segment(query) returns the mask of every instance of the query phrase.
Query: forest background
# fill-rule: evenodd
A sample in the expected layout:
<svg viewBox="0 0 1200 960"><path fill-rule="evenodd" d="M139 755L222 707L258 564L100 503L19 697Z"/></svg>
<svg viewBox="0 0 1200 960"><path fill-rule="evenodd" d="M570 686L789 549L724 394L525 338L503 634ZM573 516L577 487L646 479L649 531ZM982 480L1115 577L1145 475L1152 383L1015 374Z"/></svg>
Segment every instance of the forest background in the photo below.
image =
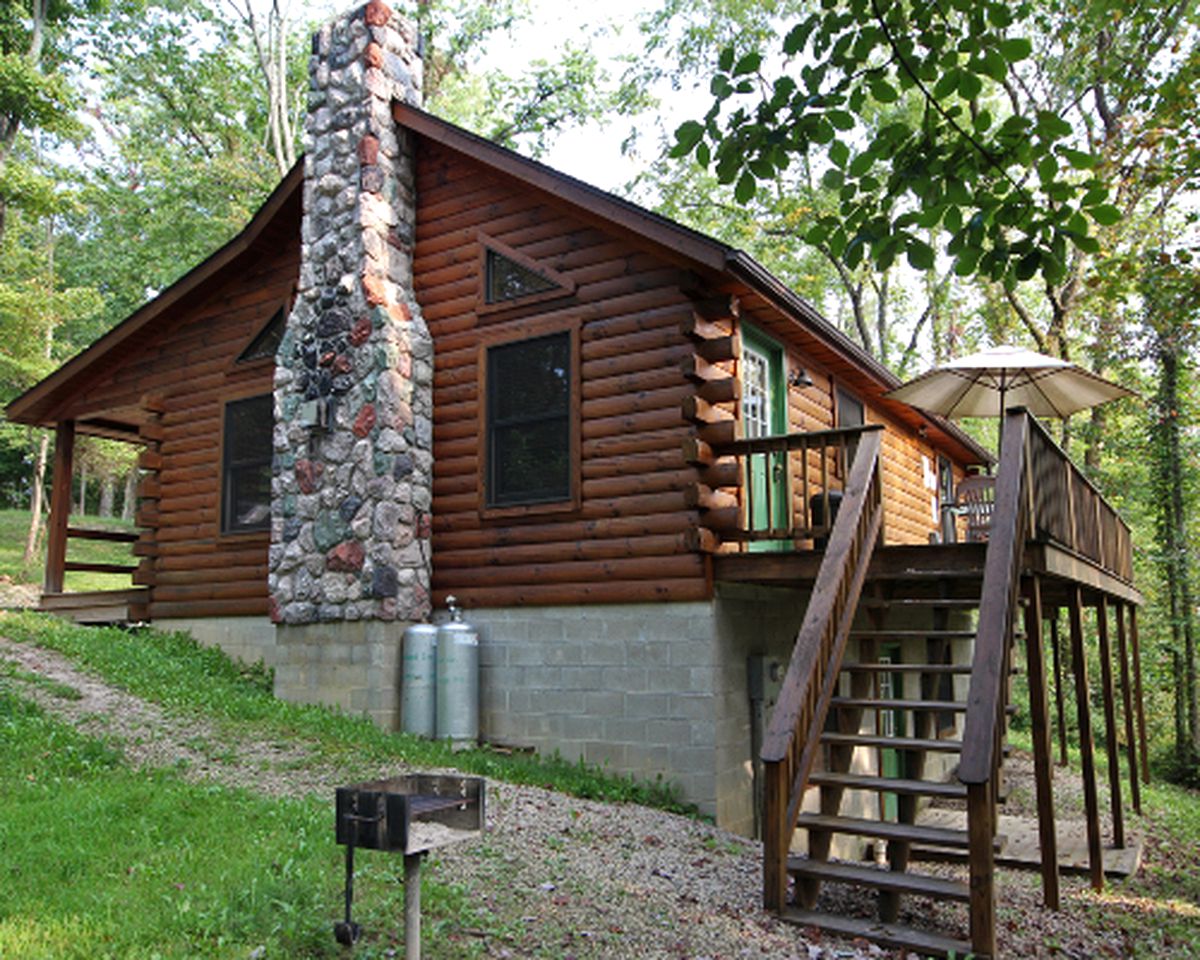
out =
<svg viewBox="0 0 1200 960"><path fill-rule="evenodd" d="M418 19L425 40L426 108L505 145L572 170L565 144L603 144L631 175L618 192L753 254L900 377L992 344L1019 343L1071 360L1138 390L1144 401L1111 404L1054 427L1063 444L1133 527L1138 581L1149 599L1141 624L1152 737L1160 770L1176 780L1200 784L1200 712L1193 575L1200 436L1195 378L1200 282L1197 187L1200 176L1200 3L1187 0L942 0L647 0L616 24L597 19L548 33L552 5L526 0L428 0L401 11ZM336 6L273 0L0 0L0 402L13 398L163 289L237 232L300 154L310 33ZM50 436L5 423L0 426L0 506L31 511L20 575L37 580ZM133 518L135 479L130 449L89 438L78 445L74 496L80 513Z"/></svg>

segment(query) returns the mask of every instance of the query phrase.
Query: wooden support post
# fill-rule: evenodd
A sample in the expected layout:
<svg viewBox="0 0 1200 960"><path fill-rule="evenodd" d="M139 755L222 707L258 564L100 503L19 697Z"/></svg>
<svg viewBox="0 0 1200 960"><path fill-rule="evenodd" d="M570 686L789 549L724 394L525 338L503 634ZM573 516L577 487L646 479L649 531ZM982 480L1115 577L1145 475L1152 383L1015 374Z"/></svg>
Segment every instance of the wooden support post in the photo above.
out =
<svg viewBox="0 0 1200 960"><path fill-rule="evenodd" d="M1074 586L1069 590L1068 614L1071 644L1072 666L1075 683L1086 822L1089 857L1089 868L1092 886L1098 891L1103 889L1104 879L1099 813L1086 660L1082 619L1082 597L1080 587Z"/></svg>
<svg viewBox="0 0 1200 960"><path fill-rule="evenodd" d="M993 958L996 954L995 917L995 892L994 888L995 866L994 842L995 810L990 783L970 784L967 789L970 888L969 895L971 945L974 954Z"/></svg>
<svg viewBox="0 0 1200 960"><path fill-rule="evenodd" d="M58 423L56 427L53 481L50 500L50 515L48 527L47 553L44 580L44 593L63 593L69 517L71 506L71 484L73 472L73 449L75 434L75 421L65 420Z"/></svg>
<svg viewBox="0 0 1200 960"><path fill-rule="evenodd" d="M1130 605L1129 620L1132 664L1134 675L1135 706L1138 729L1138 744L1141 763L1143 783L1150 784L1150 779L1144 706L1141 663L1138 632L1136 607Z"/></svg>
<svg viewBox="0 0 1200 960"><path fill-rule="evenodd" d="M1044 905L1049 909L1058 910L1060 905L1060 890L1052 782L1051 750L1048 701L1042 633L1042 610L1040 578L1032 576L1027 587L1027 604L1024 617L1025 623L1028 679L1032 728Z"/></svg>
<svg viewBox="0 0 1200 960"><path fill-rule="evenodd" d="M764 763L763 855L764 859L764 876L763 903L765 909L781 914L786 907L786 899L788 880L787 867L788 845L785 841L788 795L790 785L784 762Z"/></svg>
<svg viewBox="0 0 1200 960"><path fill-rule="evenodd" d="M1068 765L1068 753L1063 674L1061 659L1061 644L1059 632L1059 610L1056 606L1050 619L1050 637L1054 675L1057 727L1059 746L1059 766Z"/></svg>
<svg viewBox="0 0 1200 960"><path fill-rule="evenodd" d="M1097 622L1106 736L1106 747L1111 803L1111 814L1115 847L1122 850L1125 846L1124 821L1120 778L1118 733L1116 719L1116 696L1112 670L1112 653L1108 630L1108 603L1106 595L1100 594L1097 605Z"/></svg>
<svg viewBox="0 0 1200 960"><path fill-rule="evenodd" d="M1134 723L1133 704L1126 634L1126 605L1118 601L1116 605L1116 614L1118 649L1121 675L1121 686L1124 729L1127 746L1127 756L1132 807L1135 813L1141 815L1141 798Z"/></svg>

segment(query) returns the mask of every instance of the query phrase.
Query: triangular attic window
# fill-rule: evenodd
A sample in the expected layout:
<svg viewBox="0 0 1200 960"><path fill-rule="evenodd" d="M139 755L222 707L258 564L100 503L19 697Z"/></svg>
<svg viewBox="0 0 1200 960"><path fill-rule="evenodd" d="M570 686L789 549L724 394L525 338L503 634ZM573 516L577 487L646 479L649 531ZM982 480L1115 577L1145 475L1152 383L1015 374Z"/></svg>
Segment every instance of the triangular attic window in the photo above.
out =
<svg viewBox="0 0 1200 960"><path fill-rule="evenodd" d="M281 342L286 326L286 309L281 306L259 332L250 342L237 358L238 363L250 362L269 358L273 359Z"/></svg>
<svg viewBox="0 0 1200 960"><path fill-rule="evenodd" d="M505 255L489 248L486 252L485 280L486 302L492 304L514 300L541 293L561 289L562 285L533 269L524 265Z"/></svg>

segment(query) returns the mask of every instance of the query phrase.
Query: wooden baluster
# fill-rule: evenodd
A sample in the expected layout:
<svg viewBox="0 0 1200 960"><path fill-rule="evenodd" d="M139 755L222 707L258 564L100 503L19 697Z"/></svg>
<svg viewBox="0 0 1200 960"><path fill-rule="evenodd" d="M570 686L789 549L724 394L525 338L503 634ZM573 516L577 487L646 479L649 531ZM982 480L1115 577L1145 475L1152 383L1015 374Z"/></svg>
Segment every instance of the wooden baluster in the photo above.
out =
<svg viewBox="0 0 1200 960"><path fill-rule="evenodd" d="M1060 902L1058 861L1053 799L1048 702L1042 632L1043 617L1040 580L1036 575L1030 578L1026 594L1028 603L1025 609L1026 652L1034 753L1034 763L1038 813L1039 843L1041 859L1044 903L1047 908L1058 911Z"/></svg>
<svg viewBox="0 0 1200 960"><path fill-rule="evenodd" d="M1127 744L1127 753L1132 807L1136 814L1141 814L1141 804L1133 710L1125 619L1126 607L1124 603L1116 601L1117 641L1121 675L1121 683L1124 727Z"/></svg>
<svg viewBox="0 0 1200 960"><path fill-rule="evenodd" d="M995 893L994 889L995 859L994 853L995 815L991 785L989 781L982 784L969 784L967 790L970 890L969 894L971 946L974 952L983 956L994 957L996 953L995 922Z"/></svg>
<svg viewBox="0 0 1200 960"><path fill-rule="evenodd" d="M1074 585L1069 592L1068 613L1072 650L1072 664L1075 680L1080 749L1082 765L1090 875L1093 888L1100 891L1104 885L1104 876L1095 765L1086 659L1082 621L1082 597L1080 588Z"/></svg>

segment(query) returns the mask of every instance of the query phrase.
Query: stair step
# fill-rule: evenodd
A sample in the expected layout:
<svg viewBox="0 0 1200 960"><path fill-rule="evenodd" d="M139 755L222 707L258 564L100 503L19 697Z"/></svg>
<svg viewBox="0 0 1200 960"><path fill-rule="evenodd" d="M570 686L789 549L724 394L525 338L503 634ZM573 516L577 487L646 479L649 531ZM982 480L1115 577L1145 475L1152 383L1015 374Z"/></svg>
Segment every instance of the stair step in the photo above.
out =
<svg viewBox="0 0 1200 960"><path fill-rule="evenodd" d="M851 662L842 664L841 670L852 672L892 672L969 675L972 669L971 664L888 663L876 662Z"/></svg>
<svg viewBox="0 0 1200 960"><path fill-rule="evenodd" d="M882 598L868 597L860 600L860 606L876 609L930 607L936 608L975 609L979 607L980 601L978 597L970 598L905 597L888 599Z"/></svg>
<svg viewBox="0 0 1200 960"><path fill-rule="evenodd" d="M967 708L966 702L960 701L889 699L843 697L833 697L830 701L831 707L928 711L948 711L965 712Z"/></svg>
<svg viewBox="0 0 1200 960"><path fill-rule="evenodd" d="M812 773L808 779L809 785L820 786L836 786L845 788L954 799L964 799L967 795L967 788L963 784L896 778L890 778L873 775L826 772Z"/></svg>
<svg viewBox="0 0 1200 960"><path fill-rule="evenodd" d="M853 734L829 732L821 734L821 742L839 746L863 746L902 750L919 750L935 752L952 753L961 752L961 741L954 739L927 739L864 734Z"/></svg>
<svg viewBox="0 0 1200 960"><path fill-rule="evenodd" d="M890 840L908 841L929 846L965 849L969 847L969 835L967 831L949 828L897 822L802 813L796 822L798 828L826 830L839 833Z"/></svg>
<svg viewBox="0 0 1200 960"><path fill-rule="evenodd" d="M802 857L788 857L788 872L817 880L844 883L941 899L947 899L965 902L969 899L969 888L966 883L926 875L833 861L817 861Z"/></svg>
<svg viewBox="0 0 1200 960"><path fill-rule="evenodd" d="M970 943L930 932L896 924L888 924L878 920L834 915L788 907L780 916L784 921L800 926L813 927L850 939L863 938L888 948L907 949L921 956L965 958L972 953Z"/></svg>
<svg viewBox="0 0 1200 960"><path fill-rule="evenodd" d="M879 639L883 640L924 639L975 639L976 631L972 629L962 630L940 629L869 629L851 630L848 636L852 639Z"/></svg>
<svg viewBox="0 0 1200 960"><path fill-rule="evenodd" d="M862 747L876 747L903 750L922 750L934 752L954 753L961 752L961 741L949 738L943 739L925 739L866 734L857 734L826 732L821 735L821 741L830 745ZM1002 746L1003 756L1011 755L1012 746L1005 742Z"/></svg>

